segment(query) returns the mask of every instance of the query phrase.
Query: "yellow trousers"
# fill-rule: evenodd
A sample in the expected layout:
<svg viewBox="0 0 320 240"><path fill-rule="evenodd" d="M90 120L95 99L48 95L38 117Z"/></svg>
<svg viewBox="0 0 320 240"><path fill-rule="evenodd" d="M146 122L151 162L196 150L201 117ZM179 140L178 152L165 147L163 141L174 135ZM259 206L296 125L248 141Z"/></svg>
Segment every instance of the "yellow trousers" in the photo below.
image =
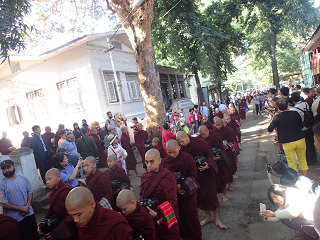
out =
<svg viewBox="0 0 320 240"><path fill-rule="evenodd" d="M304 138L297 141L287 143L283 143L283 148L288 162L288 166L298 172L298 170L296 162L296 158L295 153L297 154L299 166L299 170L307 170L309 169L307 164L306 157L306 145L305 138Z"/></svg>

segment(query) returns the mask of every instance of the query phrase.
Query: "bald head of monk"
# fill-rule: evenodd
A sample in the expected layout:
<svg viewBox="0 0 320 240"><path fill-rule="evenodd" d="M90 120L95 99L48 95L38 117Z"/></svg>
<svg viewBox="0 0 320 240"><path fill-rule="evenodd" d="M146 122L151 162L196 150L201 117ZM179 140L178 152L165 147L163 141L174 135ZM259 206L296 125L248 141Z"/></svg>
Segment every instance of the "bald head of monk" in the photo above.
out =
<svg viewBox="0 0 320 240"><path fill-rule="evenodd" d="M201 137L205 139L206 139L208 138L210 133L208 128L204 125L202 125L198 128L200 129L198 130Z"/></svg>
<svg viewBox="0 0 320 240"><path fill-rule="evenodd" d="M235 108L231 107L233 108L230 108L230 113L233 114L235 113Z"/></svg>
<svg viewBox="0 0 320 240"><path fill-rule="evenodd" d="M93 216L95 212L96 204L94 197L91 191L88 189L84 187L76 187L70 191L66 198L65 205L66 208L68 212L73 218L75 223L77 223L81 225L87 225Z"/></svg>
<svg viewBox="0 0 320 240"><path fill-rule="evenodd" d="M228 123L230 123L231 122L231 118L229 114L227 113L225 113L224 116L225 121Z"/></svg>
<svg viewBox="0 0 320 240"><path fill-rule="evenodd" d="M166 148L168 155L172 157L173 158L177 158L178 154L179 155L181 147L177 141L175 140L169 140L166 144Z"/></svg>
<svg viewBox="0 0 320 240"><path fill-rule="evenodd" d="M152 143L153 147L157 147L160 143L160 139L157 137L156 137L152 139Z"/></svg>
<svg viewBox="0 0 320 240"><path fill-rule="evenodd" d="M46 185L51 189L57 189L61 179L60 171L56 168L52 168L46 172L45 177Z"/></svg>
<svg viewBox="0 0 320 240"><path fill-rule="evenodd" d="M176 135L176 138L178 142L181 146L186 146L190 143L190 139L188 135L183 131L178 131Z"/></svg>
<svg viewBox="0 0 320 240"><path fill-rule="evenodd" d="M160 165L162 160L159 151L155 149L151 149L147 151L145 155L145 163L150 172L158 172L159 170Z"/></svg>
<svg viewBox="0 0 320 240"><path fill-rule="evenodd" d="M96 159L92 156L90 156L86 158L83 164L83 168L87 175L88 174L93 174L95 173L97 168L96 167Z"/></svg>
<svg viewBox="0 0 320 240"><path fill-rule="evenodd" d="M206 116L202 116L202 123L204 124L208 122L208 117Z"/></svg>
<svg viewBox="0 0 320 240"><path fill-rule="evenodd" d="M133 191L126 189L120 191L116 199L116 203L119 209L120 208L122 210L122 214L125 216L132 214L136 210L137 204L137 202Z"/></svg>
<svg viewBox="0 0 320 240"><path fill-rule="evenodd" d="M110 169L114 169L117 164L117 156L114 154L110 155L107 159L107 164L109 168Z"/></svg>
<svg viewBox="0 0 320 240"><path fill-rule="evenodd" d="M227 124L226 120L224 119L222 119L222 122L223 126L226 126Z"/></svg>
<svg viewBox="0 0 320 240"><path fill-rule="evenodd" d="M143 130L143 125L141 123L137 123L136 127L137 127L139 131Z"/></svg>
<svg viewBox="0 0 320 240"><path fill-rule="evenodd" d="M223 126L223 124L222 119L216 116L213 120L214 120L214 124L217 129L220 130Z"/></svg>

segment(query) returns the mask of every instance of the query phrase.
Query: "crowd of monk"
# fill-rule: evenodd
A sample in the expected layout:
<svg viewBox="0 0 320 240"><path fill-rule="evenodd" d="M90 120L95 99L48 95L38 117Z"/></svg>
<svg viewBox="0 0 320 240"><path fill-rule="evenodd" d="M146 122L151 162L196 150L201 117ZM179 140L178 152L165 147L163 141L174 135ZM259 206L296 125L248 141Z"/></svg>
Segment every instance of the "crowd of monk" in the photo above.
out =
<svg viewBox="0 0 320 240"><path fill-rule="evenodd" d="M73 188L68 184L62 182L59 169L53 168L46 172L45 181L51 192L49 196L50 204L46 217L55 216L60 216L64 219L54 231L45 234L38 229L39 233L49 239L63 239L126 240L135 239L158 240L202 239L202 226L214 220L216 225L223 230L228 227L220 221L219 209L220 205L217 194L223 193L223 202L228 202L227 189L233 192L232 183L236 176L241 137L239 117L233 110L231 114L224 113L222 118L214 116L214 123L204 122L199 128L199 135L195 137L190 136L183 131L178 131L174 139L167 141L166 145L162 147L158 138L153 140L159 144L154 144L154 148L147 151L142 157L143 166L148 170L141 177L140 195L138 199L130 188L130 179L123 168L117 166L117 155L110 155L107 160L108 170L105 172L98 169L95 157L89 156L83 161L83 168L87 175L86 180L87 187L77 187ZM14 221L4 221L0 220L2 225L6 222L7 228L15 232L16 236L19 232L18 225ZM205 219L199 221L198 208L206 213ZM116 179L121 187L115 190L110 183ZM195 159L202 157L203 162L199 166ZM153 202L155 206L146 204L142 202ZM221 150L216 152L212 149Z"/></svg>

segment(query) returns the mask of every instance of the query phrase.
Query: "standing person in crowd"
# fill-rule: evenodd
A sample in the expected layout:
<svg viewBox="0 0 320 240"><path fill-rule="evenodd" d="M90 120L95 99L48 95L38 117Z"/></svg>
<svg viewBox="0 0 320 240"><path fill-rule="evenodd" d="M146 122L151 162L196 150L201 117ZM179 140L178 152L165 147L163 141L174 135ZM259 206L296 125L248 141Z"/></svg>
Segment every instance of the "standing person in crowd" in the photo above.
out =
<svg viewBox="0 0 320 240"><path fill-rule="evenodd" d="M79 127L78 123L74 123L73 126L74 129L73 132L75 138L75 142L76 141L82 137L82 134Z"/></svg>
<svg viewBox="0 0 320 240"><path fill-rule="evenodd" d="M22 141L21 142L21 147L29 147L29 143L31 138L29 135L28 131L24 131L23 134L24 137Z"/></svg>
<svg viewBox="0 0 320 240"><path fill-rule="evenodd" d="M200 112L201 116L204 116L209 117L209 108L207 107L205 102L203 102L202 106L200 108Z"/></svg>
<svg viewBox="0 0 320 240"><path fill-rule="evenodd" d="M65 126L63 124L59 124L58 127L58 129L56 133L55 132L54 143L56 149L60 147L58 147L58 142L60 139L60 132L61 130L65 130Z"/></svg>
<svg viewBox="0 0 320 240"><path fill-rule="evenodd" d="M311 126L309 127L303 126L302 130L304 134L306 143L306 156L307 164L310 165L314 165L317 160L317 157L315 149L313 135L313 131ZM300 99L300 94L296 92L291 95L292 100L295 104L293 108L291 110L297 111L300 115L303 123L305 123L304 118L304 112L310 110L309 106L306 102L302 102Z"/></svg>
<svg viewBox="0 0 320 240"><path fill-rule="evenodd" d="M276 127L278 132L278 141L282 144L288 163L289 167L292 168L298 172L295 154L297 154L299 165L299 169L301 174L305 176L307 175L308 166L306 160L306 143L304 134L301 129L303 128L303 123L299 114L295 111L288 111L288 103L286 99L278 99L276 103L278 109L280 113L275 116L269 126L267 131L272 132Z"/></svg>
<svg viewBox="0 0 320 240"><path fill-rule="evenodd" d="M45 132L42 136L47 147L47 150L49 154L49 164L52 169L53 166L53 157L55 153L56 148L55 148L53 144L54 140L54 133L52 133L51 129L48 125L46 128L45 126Z"/></svg>
<svg viewBox="0 0 320 240"><path fill-rule="evenodd" d="M159 202L159 206L153 210L148 207L147 208L151 216L154 220L159 240L180 240L179 230L179 226L175 214L179 214L178 206L176 178L172 172L160 165L162 160L159 152L155 149L151 149L146 153L145 160L146 164L148 168L149 172L142 174L141 178L140 195L140 199L148 199L156 197ZM156 222L162 218L163 214L166 214L171 221L163 221L160 225ZM167 213L164 213L163 207L165 203L167 208L168 206ZM171 228L168 228L167 222L171 222L173 223ZM172 214L168 214L169 211Z"/></svg>
<svg viewBox="0 0 320 240"><path fill-rule="evenodd" d="M319 106L320 100L320 96L319 98L320 94L320 88L319 86L316 90L317 94L318 97L316 98L312 104L312 108L311 109L313 113L314 117L316 117L318 113L317 110Z"/></svg>
<svg viewBox="0 0 320 240"><path fill-rule="evenodd" d="M231 108L226 112L230 115L231 119L232 119L238 122L240 122L240 117L238 113L237 109L233 108Z"/></svg>
<svg viewBox="0 0 320 240"><path fill-rule="evenodd" d="M213 118L217 116L220 117L222 116L223 118L223 113L218 109L220 108L216 108L215 111L215 115L214 113Z"/></svg>
<svg viewBox="0 0 320 240"><path fill-rule="evenodd" d="M135 126L137 125L138 121L139 120L135 117L131 119L133 120L132 121Z"/></svg>
<svg viewBox="0 0 320 240"><path fill-rule="evenodd" d="M308 97L306 99L305 97L305 101L308 105L310 110L311 108L312 110L312 105L315 97L316 95L315 89L313 88L308 88L306 91Z"/></svg>
<svg viewBox="0 0 320 240"><path fill-rule="evenodd" d="M182 239L186 239L201 240L202 236L201 227L198 215L197 204L197 196L196 192L191 193L190 190L186 184L177 183L177 192L179 212L179 223L180 235ZM166 147L169 154L163 159L162 166L173 172L180 172L185 178L189 178L189 181L193 184L197 177L197 168L194 160L192 156L184 152L180 151L181 148L176 140L169 140Z"/></svg>
<svg viewBox="0 0 320 240"><path fill-rule="evenodd" d="M120 140L121 145L126 152L127 152L127 156L125 160L126 163L127 173L129 177L130 175L129 171L132 170L134 171L137 177L140 177L136 169L136 166L137 162L133 151L135 148L135 146L131 146L130 139L128 132L127 127L123 127L121 128L122 134Z"/></svg>
<svg viewBox="0 0 320 240"><path fill-rule="evenodd" d="M244 119L246 122L246 105L240 98L239 101L239 105L238 103L239 110L240 120L241 118L241 122L242 124Z"/></svg>
<svg viewBox="0 0 320 240"><path fill-rule="evenodd" d="M0 153L3 155L7 155L12 151L15 149L12 144L11 140L7 138L7 134L4 130L2 133L2 138L0 140Z"/></svg>
<svg viewBox="0 0 320 240"><path fill-rule="evenodd" d="M78 151L83 159L85 159L89 156L91 156L98 157L99 155L97 147L95 142L93 138L92 137L87 135L88 133L88 129L86 128L81 128L82 136L81 138L77 140L76 145Z"/></svg>
<svg viewBox="0 0 320 240"><path fill-rule="evenodd" d="M110 125L110 127L109 125L107 129L108 133L104 138L104 144L106 149L108 149L109 145L110 147L110 141L109 143L108 136L111 135L116 135L116 128L114 126Z"/></svg>
<svg viewBox="0 0 320 240"><path fill-rule="evenodd" d="M201 118L200 114L198 108L199 110L199 106L198 105L194 105L194 113L193 111L195 118L195 126L196 124L194 131L194 133L198 133L199 121L200 123Z"/></svg>
<svg viewBox="0 0 320 240"><path fill-rule="evenodd" d="M189 154L194 158L197 156L202 156L206 158L206 162L205 166L199 167L198 170L198 175L196 180L200 186L197 191L197 195L198 207L205 212L207 218L199 223L203 226L209 222L213 221L211 211L213 211L216 223L216 225L223 229L228 227L222 223L220 219L219 209L220 205L217 196L217 187L215 175L214 171L218 172L218 167L214 160L214 156L212 152L208 143L204 139L200 138L189 137L186 133L181 131L177 133L176 139L181 146L181 151L185 152Z"/></svg>
<svg viewBox="0 0 320 240"><path fill-rule="evenodd" d="M280 94L282 98L284 98L288 100L289 96L289 88L287 87L282 87L280 90Z"/></svg>
<svg viewBox="0 0 320 240"><path fill-rule="evenodd" d="M41 135L41 130L39 125L35 125L31 128L34 133L33 137L30 140L29 147L34 150L33 151L35 159L37 166L39 169L42 180L45 185L45 174L50 168L49 163L48 152L47 147L42 136Z"/></svg>
<svg viewBox="0 0 320 240"><path fill-rule="evenodd" d="M141 156L143 165L143 167L147 172L147 168L145 164L145 149L147 146L145 143L146 139L148 139L148 134L144 129L143 131L143 126L141 123L137 123L136 128L137 126L137 131L135 131L134 136L135 144Z"/></svg>
<svg viewBox="0 0 320 240"><path fill-rule="evenodd" d="M87 135L90 136L91 136L91 128L86 122L86 121L82 124L82 128L86 128L87 130Z"/></svg>
<svg viewBox="0 0 320 240"><path fill-rule="evenodd" d="M170 128L171 128L173 133L176 133L181 126L180 123L180 116L177 114L175 114L173 118L173 120L171 124L170 123Z"/></svg>
<svg viewBox="0 0 320 240"><path fill-rule="evenodd" d="M91 130L91 126L89 126L86 119L83 119L82 122L82 126L86 125L84 126L88 127L88 130Z"/></svg>
<svg viewBox="0 0 320 240"><path fill-rule="evenodd" d="M257 95L255 95L253 99L255 104L256 110L256 116L259 115L261 115L260 101L260 97Z"/></svg>
<svg viewBox="0 0 320 240"><path fill-rule="evenodd" d="M194 114L194 110L195 109L191 108L189 110L189 115L187 119L187 121L189 125L193 125L194 124L195 126L196 122L195 116ZM164 147L166 146L164 145L163 145Z"/></svg>
<svg viewBox="0 0 320 240"><path fill-rule="evenodd" d="M242 150L241 145L241 133L240 128L237 122L233 119L232 119L228 113L225 113L224 116L224 118L227 124L227 127L229 127L233 129L236 134L238 147L239 147L239 150Z"/></svg>
<svg viewBox="0 0 320 240"><path fill-rule="evenodd" d="M118 125L115 119L114 119L112 114L111 111L109 111L105 114L107 115L107 120L105 122L105 127L107 130L109 126L117 127Z"/></svg>
<svg viewBox="0 0 320 240"><path fill-rule="evenodd" d="M66 139L65 130L62 130L59 132L60 138L58 142L58 147L56 148L60 148L62 144L65 140Z"/></svg>
<svg viewBox="0 0 320 240"><path fill-rule="evenodd" d="M83 164L84 171L85 171L87 175L86 177L86 181L88 189L92 192L96 201L99 202L104 200L104 198L108 200L110 202L113 195L110 179L109 174L98 169L96 165L96 161L94 157L90 156L85 159L85 160Z"/></svg>
<svg viewBox="0 0 320 240"><path fill-rule="evenodd" d="M1 159L2 161L0 165L2 172L4 176L0 183L0 189L3 195L3 204L4 214L8 216L13 218L18 221L21 229L21 240L35 240L40 238L37 232L37 225L36 220L33 209L31 205L32 200L33 196L33 189L29 180L24 175L16 174L15 171L16 168L12 160L10 160L8 156L3 156Z"/></svg>
<svg viewBox="0 0 320 240"><path fill-rule="evenodd" d="M110 145L108 148L108 156L115 155L117 156L117 163L118 167L124 169L124 170L127 174L125 158L127 157L127 152L121 147L119 143L120 141L117 137L116 135L109 135L108 138Z"/></svg>
<svg viewBox="0 0 320 240"><path fill-rule="evenodd" d="M101 130L99 123L96 121L95 120L92 124L92 127L96 128L97 132L98 136L99 135L102 146L104 147L104 139L107 134L106 133L102 128Z"/></svg>
<svg viewBox="0 0 320 240"><path fill-rule="evenodd" d="M77 225L80 240L104 240L108 239L117 240L132 240L131 229L124 217L116 212L105 208L101 207L95 198L93 193L89 189L82 187L77 187L70 191L66 199L65 205L68 212L73 218Z"/></svg>
<svg viewBox="0 0 320 240"><path fill-rule="evenodd" d="M175 138L175 134L174 134L171 132L169 123L165 122L167 123L164 123L163 128L161 132L162 140L162 144L163 148L165 148L166 151L165 145L166 146L167 141L168 141ZM193 123L194 125L196 124L194 123Z"/></svg>
<svg viewBox="0 0 320 240"><path fill-rule="evenodd" d="M79 157L77 148L76 143L74 139L74 135L72 130L65 129L65 134L66 138L64 142L61 145L61 147L65 149L67 152L67 156L69 163L75 167L76 167L77 163L78 163Z"/></svg>
<svg viewBox="0 0 320 240"><path fill-rule="evenodd" d="M76 166L74 167L73 165L69 164L68 159L65 152L62 152L66 150L62 148L60 148L58 153L54 156L54 168L56 168L60 171L61 179L64 183L68 183L69 184L73 187L75 187L79 185L77 178L79 174L79 169L84 161L81 159L78 161Z"/></svg>
<svg viewBox="0 0 320 240"><path fill-rule="evenodd" d="M97 147L99 159L98 167L101 168L107 167L107 156L105 152L104 151L100 137L96 128L94 127L91 128L92 137L94 140Z"/></svg>

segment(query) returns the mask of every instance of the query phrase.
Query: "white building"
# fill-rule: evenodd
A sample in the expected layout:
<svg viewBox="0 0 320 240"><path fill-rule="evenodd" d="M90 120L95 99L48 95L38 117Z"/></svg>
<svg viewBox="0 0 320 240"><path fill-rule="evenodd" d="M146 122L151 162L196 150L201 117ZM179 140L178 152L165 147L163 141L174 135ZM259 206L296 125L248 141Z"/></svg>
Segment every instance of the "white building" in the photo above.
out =
<svg viewBox="0 0 320 240"><path fill-rule="evenodd" d="M0 131L8 131L8 136L15 145L19 145L22 138L22 131L31 131L31 127L36 124L41 126L43 132L45 126L51 126L52 131L56 131L59 123L63 123L68 128L72 128L72 124L76 122L81 126L81 120L85 119L90 123L97 120L102 126L106 118L106 112L121 113L117 91L111 64L109 52L105 52L108 48L106 37L114 32L85 35L50 51L44 53L39 56L14 56L0 66L0 116L1 120ZM113 49L112 53L116 71L121 84L121 91L125 116L130 121L132 117L145 118L145 113L140 90L135 56L127 35L121 29L112 40ZM159 66L159 70L164 99L165 99L167 109L175 98L187 97L186 89L182 75L175 75L175 69Z"/></svg>

